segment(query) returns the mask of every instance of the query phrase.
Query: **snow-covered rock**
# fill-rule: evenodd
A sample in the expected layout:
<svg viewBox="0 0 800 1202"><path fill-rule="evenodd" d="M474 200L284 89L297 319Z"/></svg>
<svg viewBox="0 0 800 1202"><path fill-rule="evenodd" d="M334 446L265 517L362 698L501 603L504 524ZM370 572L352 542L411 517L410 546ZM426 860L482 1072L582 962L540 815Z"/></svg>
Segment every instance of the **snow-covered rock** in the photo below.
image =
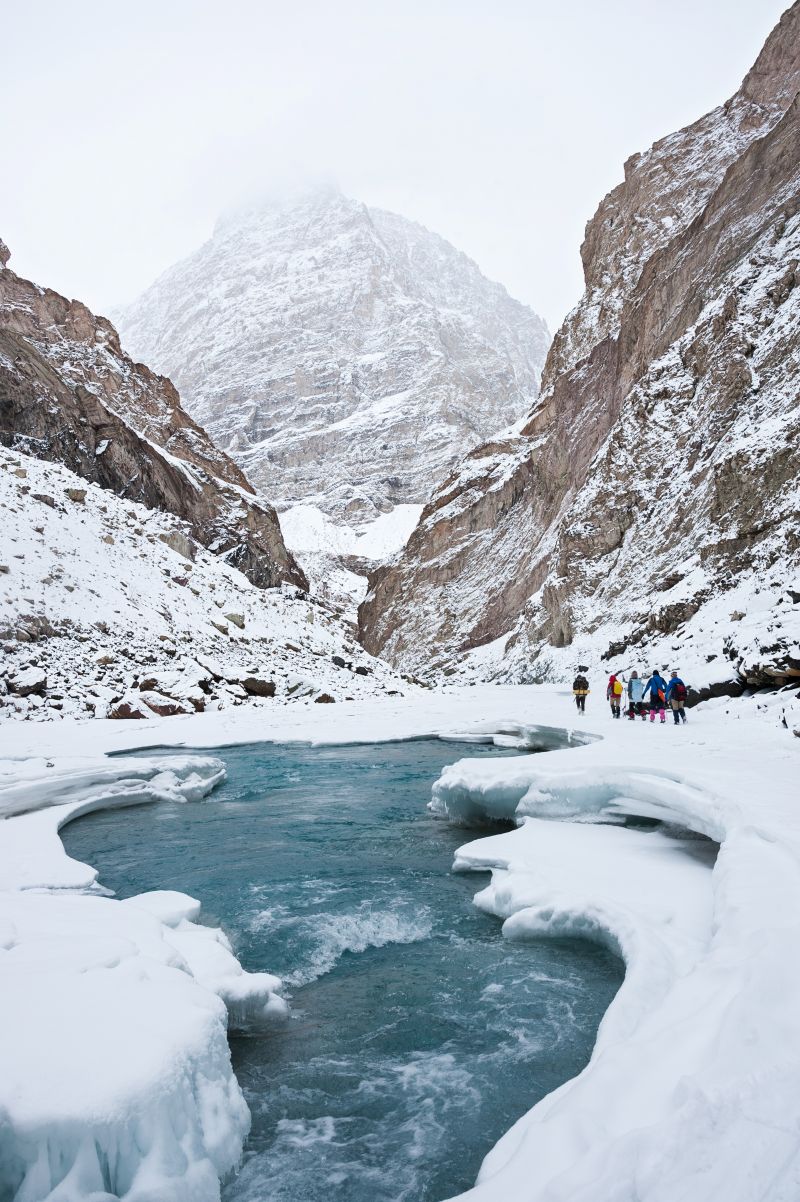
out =
<svg viewBox="0 0 800 1202"><path fill-rule="evenodd" d="M220 220L209 243L168 271L132 305L116 315L125 345L174 381L190 411L279 508L310 502L330 514L366 520L397 505L424 503L434 485L465 450L525 414L535 396L550 336L538 316L485 278L474 263L437 235L394 214L372 209L329 189L251 207Z"/></svg>
<svg viewBox="0 0 800 1202"><path fill-rule="evenodd" d="M800 379L800 156L800 6L795 3L782 18L735 97L702 119L627 160L624 182L607 196L588 225L583 247L586 293L556 336L543 375L541 396L520 433L478 447L434 494L399 560L377 571L359 616L365 647L414 672L434 663L447 672L462 664L467 675L521 680L568 679L580 663L615 671L679 663L698 685L796 680L800 671L800 487L798 383Z"/></svg>

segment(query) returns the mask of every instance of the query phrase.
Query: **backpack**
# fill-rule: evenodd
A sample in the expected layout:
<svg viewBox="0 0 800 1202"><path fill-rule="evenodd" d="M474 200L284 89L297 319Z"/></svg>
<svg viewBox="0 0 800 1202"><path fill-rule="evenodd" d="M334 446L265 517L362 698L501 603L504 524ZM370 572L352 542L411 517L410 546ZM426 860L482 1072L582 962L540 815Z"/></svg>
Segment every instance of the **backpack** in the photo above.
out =
<svg viewBox="0 0 800 1202"><path fill-rule="evenodd" d="M676 700L681 701L685 700L687 693L686 685L681 682L676 684L673 690L673 694Z"/></svg>
<svg viewBox="0 0 800 1202"><path fill-rule="evenodd" d="M623 692L623 686L621 681L618 678L614 683L613 688L613 692L614 696L621 696Z"/></svg>

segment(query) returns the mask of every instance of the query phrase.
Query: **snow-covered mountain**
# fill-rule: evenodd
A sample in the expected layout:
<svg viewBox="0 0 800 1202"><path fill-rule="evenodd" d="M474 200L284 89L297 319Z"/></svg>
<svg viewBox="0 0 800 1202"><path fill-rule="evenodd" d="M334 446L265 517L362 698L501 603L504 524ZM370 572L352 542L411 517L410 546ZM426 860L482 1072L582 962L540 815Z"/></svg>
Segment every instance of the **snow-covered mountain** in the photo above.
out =
<svg viewBox="0 0 800 1202"><path fill-rule="evenodd" d="M113 326L81 305L19 277L7 267L9 251L0 241L0 649L0 717L106 716L144 718L249 704L275 706L283 699L337 700L406 688L392 671L370 657L353 641L353 627L324 600L307 596L305 576L284 543L275 509L254 494L244 474L183 410L173 384L125 356Z"/></svg>
<svg viewBox="0 0 800 1202"><path fill-rule="evenodd" d="M126 498L171 513L187 522L195 539L240 568L255 585L271 587L285 580L305 587L305 577L284 544L274 508L256 495L242 472L182 409L179 396L170 381L133 362L121 349L117 332L109 321L90 312L86 306L16 275L8 266L9 250L0 240L0 443L66 466L80 476Z"/></svg>
<svg viewBox="0 0 800 1202"><path fill-rule="evenodd" d="M556 336L543 374L541 395L519 435L494 441L472 452L432 497L400 560L376 572L359 618L364 646L410 668L435 663L448 673L465 660L477 675L509 679L566 679L579 663L616 670L680 661L696 683L781 681L800 678L800 219L800 3L785 13L738 92L720 108L627 161L624 181L604 199L588 226L582 252L587 291Z"/></svg>
<svg viewBox="0 0 800 1202"><path fill-rule="evenodd" d="M330 515L365 521L400 504L421 504L462 453L526 413L536 395L549 337L542 319L484 276L471 260L425 228L391 213L370 209L330 188L248 208L220 220L209 243L169 270L130 307L116 315L125 346L175 382L188 409L279 509L311 503Z"/></svg>

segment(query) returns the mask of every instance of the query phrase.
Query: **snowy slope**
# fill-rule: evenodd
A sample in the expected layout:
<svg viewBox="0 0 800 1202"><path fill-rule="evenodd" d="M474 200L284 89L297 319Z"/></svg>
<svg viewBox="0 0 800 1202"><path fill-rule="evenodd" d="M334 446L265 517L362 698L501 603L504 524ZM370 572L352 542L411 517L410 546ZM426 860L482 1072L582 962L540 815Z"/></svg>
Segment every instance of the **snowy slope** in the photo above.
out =
<svg viewBox="0 0 800 1202"><path fill-rule="evenodd" d="M73 714L102 716L124 703L148 717L166 705L179 713L247 704L272 708L292 697L371 695L400 687L392 671L369 656L353 641L352 633L331 608L290 585L264 590L253 585L236 569L202 548L184 522L89 484L66 468L0 449L0 719L21 716L52 718Z"/></svg>
<svg viewBox="0 0 800 1202"><path fill-rule="evenodd" d="M625 163L625 181L604 199L588 226L582 251L587 292L556 336L544 371L540 398L520 432L477 448L436 491L400 558L376 573L359 617L363 645L411 671L468 661L468 672L513 680L568 679L580 662L612 671L690 661L696 677L723 684L735 669L743 681L758 683L800 675L796 612L800 566L800 405L800 216L800 3L786 12L736 95L723 106Z"/></svg>
<svg viewBox="0 0 800 1202"><path fill-rule="evenodd" d="M380 564L386 563L401 551L418 521L422 510L422 505L399 505L366 523L357 526L335 521L316 506L306 504L294 506L279 515L281 529L286 545L302 568L313 593L342 608L349 618L356 620L357 608L366 595L368 586L368 574Z"/></svg>
<svg viewBox="0 0 800 1202"><path fill-rule="evenodd" d="M279 508L309 502L329 513L367 519L398 504L422 502L460 454L525 413L535 396L549 338L542 320L481 274L476 265L438 236L396 215L371 209L332 190L315 192L241 211L220 221L210 242L169 271L117 318L126 347L175 381L188 409Z"/></svg>

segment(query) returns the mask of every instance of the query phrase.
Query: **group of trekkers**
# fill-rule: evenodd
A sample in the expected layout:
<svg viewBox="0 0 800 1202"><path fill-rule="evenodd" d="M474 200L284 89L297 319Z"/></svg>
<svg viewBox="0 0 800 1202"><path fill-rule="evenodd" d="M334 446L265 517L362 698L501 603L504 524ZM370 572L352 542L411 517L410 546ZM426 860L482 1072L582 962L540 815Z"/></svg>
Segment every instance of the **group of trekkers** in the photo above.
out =
<svg viewBox="0 0 800 1202"><path fill-rule="evenodd" d="M644 722L649 714L651 723L659 716L661 724L665 722L667 708L671 708L676 726L686 722L685 706L687 695L687 687L676 670L672 670L669 681L665 680L658 670L653 670L647 683L633 670L627 683L619 673L610 675L606 689L606 698L610 705L612 718L621 719L623 703L627 697L626 714L631 722L639 715ZM579 712L585 713L586 697L590 691L588 679L580 671L573 684L573 692Z"/></svg>

